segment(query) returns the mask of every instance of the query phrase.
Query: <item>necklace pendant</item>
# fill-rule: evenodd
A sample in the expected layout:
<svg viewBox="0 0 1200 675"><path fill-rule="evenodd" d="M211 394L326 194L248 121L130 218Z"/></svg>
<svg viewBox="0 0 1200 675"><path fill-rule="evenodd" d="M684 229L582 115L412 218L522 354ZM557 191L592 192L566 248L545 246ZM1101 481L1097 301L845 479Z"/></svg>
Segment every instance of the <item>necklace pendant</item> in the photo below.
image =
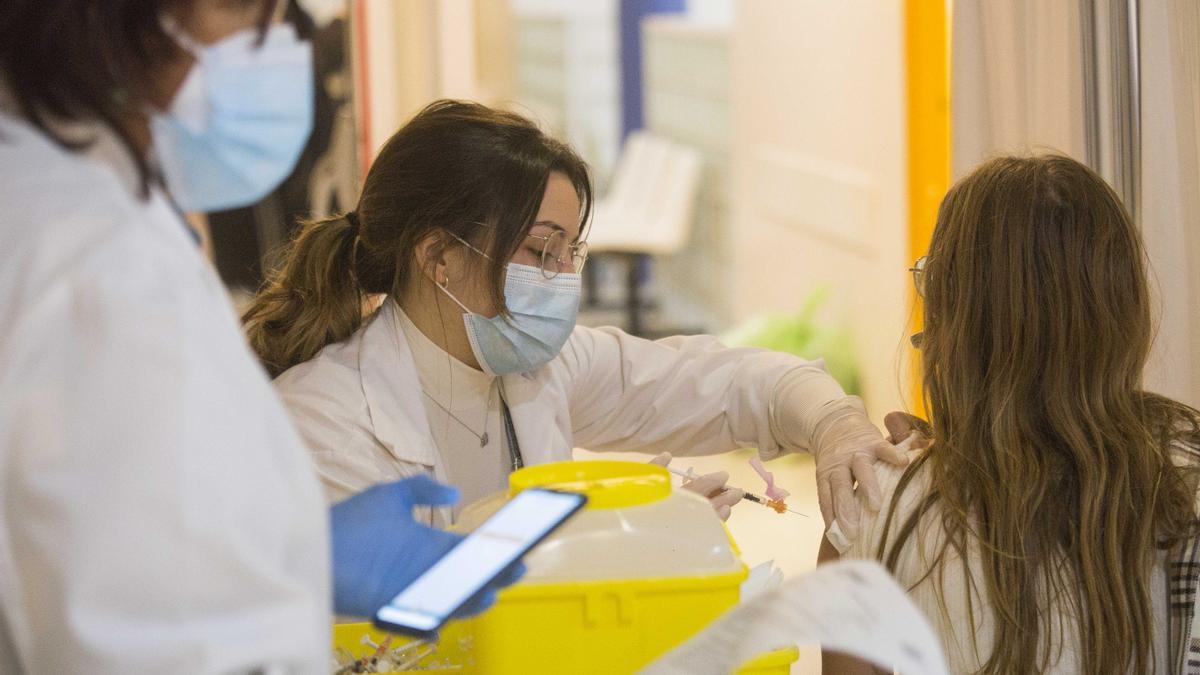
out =
<svg viewBox="0 0 1200 675"><path fill-rule="evenodd" d="M480 435L480 447L483 447L487 445L489 441L489 434L485 431L481 437Z"/></svg>

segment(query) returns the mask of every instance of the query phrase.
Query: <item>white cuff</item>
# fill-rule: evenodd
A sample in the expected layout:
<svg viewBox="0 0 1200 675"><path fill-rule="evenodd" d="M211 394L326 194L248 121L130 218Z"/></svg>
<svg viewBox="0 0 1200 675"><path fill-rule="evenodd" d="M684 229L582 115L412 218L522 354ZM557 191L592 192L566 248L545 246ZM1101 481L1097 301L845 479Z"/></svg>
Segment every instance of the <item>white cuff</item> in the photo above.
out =
<svg viewBox="0 0 1200 675"><path fill-rule="evenodd" d="M820 421L834 408L845 402L848 397L840 385L826 370L823 360L819 359L810 364L792 369L781 378L775 388L769 405L769 422L771 433L783 450L812 450L814 434Z"/></svg>

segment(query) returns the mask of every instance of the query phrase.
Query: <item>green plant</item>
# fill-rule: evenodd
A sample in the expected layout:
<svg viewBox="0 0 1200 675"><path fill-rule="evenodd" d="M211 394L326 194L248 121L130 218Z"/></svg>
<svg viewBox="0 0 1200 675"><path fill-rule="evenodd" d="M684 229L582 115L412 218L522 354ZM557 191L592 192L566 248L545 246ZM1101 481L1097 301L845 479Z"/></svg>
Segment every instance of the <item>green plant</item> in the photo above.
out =
<svg viewBox="0 0 1200 675"><path fill-rule="evenodd" d="M854 354L850 331L844 328L833 328L820 324L816 319L817 312L829 297L828 289L823 287L815 290L807 299L798 314L770 313L756 316L721 337L727 345L756 347L789 353L808 359L824 358L829 371L849 394L859 394L861 389L858 364Z"/></svg>

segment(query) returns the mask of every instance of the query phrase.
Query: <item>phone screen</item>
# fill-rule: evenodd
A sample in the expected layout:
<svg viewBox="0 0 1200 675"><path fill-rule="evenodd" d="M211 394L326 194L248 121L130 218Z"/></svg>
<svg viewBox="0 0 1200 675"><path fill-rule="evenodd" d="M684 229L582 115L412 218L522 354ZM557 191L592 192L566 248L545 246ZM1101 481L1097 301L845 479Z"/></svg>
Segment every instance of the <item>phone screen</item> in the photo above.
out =
<svg viewBox="0 0 1200 675"><path fill-rule="evenodd" d="M409 633L427 634L438 629L454 612L580 508L587 500L582 494L528 488L520 493L456 546L376 613L376 622L385 627Z"/></svg>

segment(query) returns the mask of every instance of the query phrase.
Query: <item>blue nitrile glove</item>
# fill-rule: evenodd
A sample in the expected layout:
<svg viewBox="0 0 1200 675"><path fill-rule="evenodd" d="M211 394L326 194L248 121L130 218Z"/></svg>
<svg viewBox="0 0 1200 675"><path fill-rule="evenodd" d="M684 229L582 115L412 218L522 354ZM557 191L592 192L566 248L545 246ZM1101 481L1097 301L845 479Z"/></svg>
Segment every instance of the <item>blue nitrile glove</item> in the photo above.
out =
<svg viewBox="0 0 1200 675"><path fill-rule="evenodd" d="M447 506L459 501L457 488L441 484L423 475L399 481L377 485L333 506L330 511L332 536L334 609L338 614L371 617L462 539L460 535L429 527L413 520L414 506ZM495 602L496 589L514 583L524 573L524 567L519 561L457 611L456 616L467 616L481 612Z"/></svg>

